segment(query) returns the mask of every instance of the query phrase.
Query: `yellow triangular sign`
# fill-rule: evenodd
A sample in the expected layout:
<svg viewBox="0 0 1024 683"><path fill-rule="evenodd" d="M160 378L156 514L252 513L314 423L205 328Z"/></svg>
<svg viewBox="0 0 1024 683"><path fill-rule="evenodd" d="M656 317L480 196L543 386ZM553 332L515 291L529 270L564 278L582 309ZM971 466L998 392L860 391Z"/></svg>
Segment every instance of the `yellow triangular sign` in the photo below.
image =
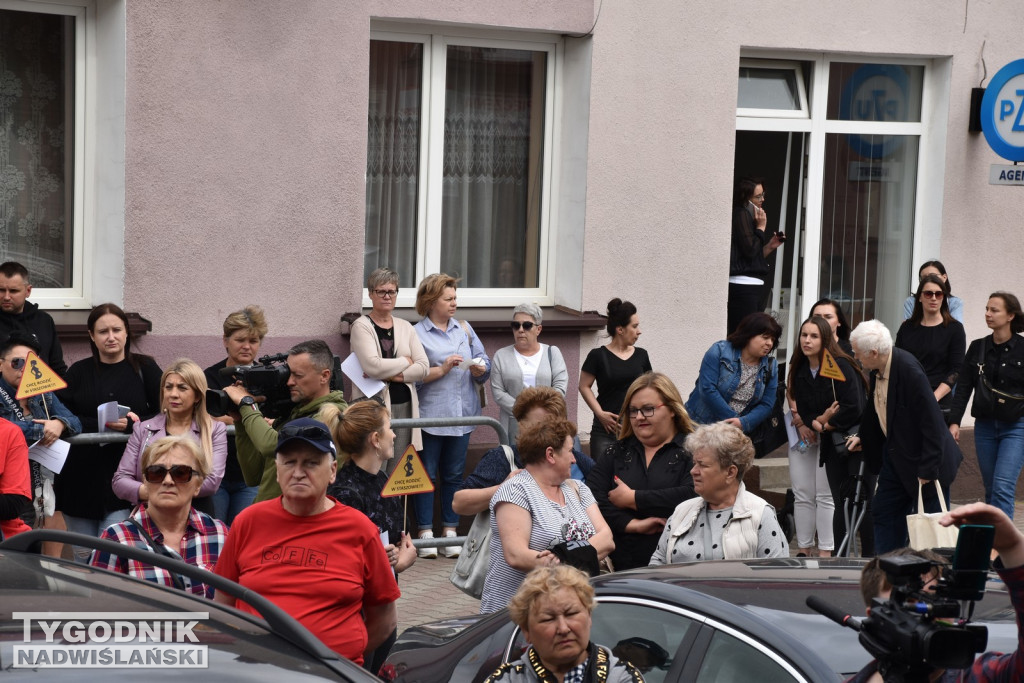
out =
<svg viewBox="0 0 1024 683"><path fill-rule="evenodd" d="M66 388L67 384L59 375L41 360L35 352L29 351L26 359L26 363L15 399L22 399L48 392Z"/></svg>
<svg viewBox="0 0 1024 683"><path fill-rule="evenodd" d="M819 372L820 376L841 381L847 381L844 375L833 357L826 348L823 352L822 364Z"/></svg>
<svg viewBox="0 0 1024 683"><path fill-rule="evenodd" d="M389 497L420 493L433 492L434 487L422 462L414 446L409 445L401 457L400 461L386 483L381 493L381 497Z"/></svg>

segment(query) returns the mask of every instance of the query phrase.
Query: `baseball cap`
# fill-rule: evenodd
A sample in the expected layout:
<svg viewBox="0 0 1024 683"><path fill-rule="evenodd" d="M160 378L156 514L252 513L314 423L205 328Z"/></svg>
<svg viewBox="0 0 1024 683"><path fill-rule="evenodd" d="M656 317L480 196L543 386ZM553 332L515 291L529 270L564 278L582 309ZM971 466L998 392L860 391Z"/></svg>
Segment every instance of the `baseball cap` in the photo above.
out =
<svg viewBox="0 0 1024 683"><path fill-rule="evenodd" d="M286 424L280 429L277 447L279 453L289 444L296 441L307 443L323 453L330 453L335 459L337 455L335 446L327 426L322 422L309 418L299 418Z"/></svg>

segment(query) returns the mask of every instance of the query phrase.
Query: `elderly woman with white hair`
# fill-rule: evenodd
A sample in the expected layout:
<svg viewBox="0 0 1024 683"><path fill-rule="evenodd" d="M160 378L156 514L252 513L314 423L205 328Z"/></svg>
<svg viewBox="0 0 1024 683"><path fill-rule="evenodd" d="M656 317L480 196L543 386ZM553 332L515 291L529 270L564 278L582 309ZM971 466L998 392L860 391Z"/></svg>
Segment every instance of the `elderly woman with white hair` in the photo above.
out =
<svg viewBox="0 0 1024 683"><path fill-rule="evenodd" d="M870 375L870 391L858 434L847 441L850 452L863 451L868 470L879 475L872 510L876 554L880 555L908 544L906 517L917 508L919 493L927 513L939 512L940 507L939 492L949 502L949 489L962 460L962 455L946 424L924 369L911 353L894 347L890 331L878 320L860 322L850 338L856 358Z"/></svg>
<svg viewBox="0 0 1024 683"><path fill-rule="evenodd" d="M549 386L557 390L564 396L568 385L568 373L563 357L558 348L537 341L543 324L542 312L539 306L528 302L515 307L511 327L513 332L514 344L498 350L492 359L491 380L492 393L500 409L500 421L508 432L510 440L513 444L518 433L518 424L513 415L513 406L520 392L526 387Z"/></svg>
<svg viewBox="0 0 1024 683"><path fill-rule="evenodd" d="M667 521L656 549L650 560L651 566L701 560L789 557L789 545L779 525L774 508L763 499L747 490L742 479L754 460L754 447L749 438L738 428L725 421L699 427L686 438L685 447L692 454L694 463L691 473L697 497L681 502Z"/></svg>

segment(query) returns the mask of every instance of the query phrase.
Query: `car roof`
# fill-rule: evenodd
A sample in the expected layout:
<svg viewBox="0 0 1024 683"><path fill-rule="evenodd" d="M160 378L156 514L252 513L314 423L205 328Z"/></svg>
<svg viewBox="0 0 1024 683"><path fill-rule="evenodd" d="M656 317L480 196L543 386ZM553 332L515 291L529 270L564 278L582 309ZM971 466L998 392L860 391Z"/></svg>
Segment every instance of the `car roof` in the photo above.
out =
<svg viewBox="0 0 1024 683"><path fill-rule="evenodd" d="M83 671L76 668L11 668L16 648L25 644L23 613L85 613L95 615L81 619L87 626L90 620L107 621L105 614L145 613L208 613L208 618L199 620L194 632L201 644L207 647L209 667L199 671L203 681L232 680L261 681L332 679L357 682L378 680L360 667L331 653L327 658L319 648L311 648L301 638L283 637L267 621L200 596L121 574L20 550L14 542L16 535L0 546L0 668L5 672L4 680L39 680L55 678L82 679ZM137 680L140 671L130 668L104 668L95 670L96 676L109 680ZM145 678L180 677L186 672L177 668L151 669L143 671ZM30 639L33 645L44 642L45 634L36 621L30 621ZM153 555L154 561L168 562L169 558ZM147 552L121 546L122 551ZM111 543L100 539L88 539L94 542ZM187 565L189 571L204 571ZM184 574L186 565L177 561Z"/></svg>

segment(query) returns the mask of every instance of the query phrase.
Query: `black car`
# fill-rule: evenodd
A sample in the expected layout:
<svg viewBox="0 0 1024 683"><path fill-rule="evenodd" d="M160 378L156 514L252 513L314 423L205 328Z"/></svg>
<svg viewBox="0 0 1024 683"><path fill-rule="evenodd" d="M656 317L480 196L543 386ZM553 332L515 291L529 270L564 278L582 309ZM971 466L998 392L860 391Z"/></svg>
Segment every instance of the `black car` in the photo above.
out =
<svg viewBox="0 0 1024 683"><path fill-rule="evenodd" d="M752 681L763 683L803 681L832 683L853 674L872 659L858 642L858 633L838 625L805 606L807 595L816 595L850 615L864 616L864 606L859 593L859 578L864 559L819 559L796 558L702 562L639 569L593 578L598 604L594 611L591 641L607 646L639 667L648 682L726 683ZM452 619L409 628L399 638L383 670L396 681L426 683L436 681L480 682L503 662L517 659L526 645L518 629L510 621L505 610L491 615ZM974 621L989 626L989 650L1014 651L1017 647L1017 626L1005 587L996 580L990 581L984 599L976 605Z"/></svg>
<svg viewBox="0 0 1024 683"><path fill-rule="evenodd" d="M380 680L326 647L303 626L267 600L230 581L180 561L110 541L63 532L41 530L22 533L0 543L0 681L81 680L152 680L190 676L201 681L258 681L333 680L358 683ZM37 554L37 544L44 539L96 548L152 564L206 583L245 601L260 612L263 619L192 594L128 576ZM169 615L184 615L181 625ZM112 668L120 662L127 668Z"/></svg>

